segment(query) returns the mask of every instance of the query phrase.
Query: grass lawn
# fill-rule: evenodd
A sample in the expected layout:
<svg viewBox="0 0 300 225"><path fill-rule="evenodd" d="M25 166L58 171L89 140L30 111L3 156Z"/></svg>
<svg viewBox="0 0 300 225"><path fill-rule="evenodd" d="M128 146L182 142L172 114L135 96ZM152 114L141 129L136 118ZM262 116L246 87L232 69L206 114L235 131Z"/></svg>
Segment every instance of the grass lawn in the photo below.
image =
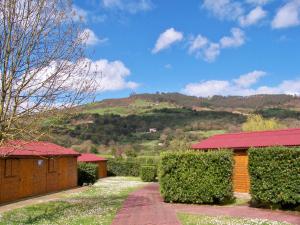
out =
<svg viewBox="0 0 300 225"><path fill-rule="evenodd" d="M181 213L179 213L178 216L179 219L183 225L289 225L289 223L285 223L273 221L258 219L252 219L240 218L225 216L212 216L196 215Z"/></svg>
<svg viewBox="0 0 300 225"><path fill-rule="evenodd" d="M78 193L69 195L59 201L55 201L33 205L3 213L0 218L0 224L44 224L42 225L51 224L73 224L77 225L103 224L107 225L111 223L117 211L130 192L140 187L144 184L139 178L123 177L111 177L109 178L102 179L85 191Z"/></svg>

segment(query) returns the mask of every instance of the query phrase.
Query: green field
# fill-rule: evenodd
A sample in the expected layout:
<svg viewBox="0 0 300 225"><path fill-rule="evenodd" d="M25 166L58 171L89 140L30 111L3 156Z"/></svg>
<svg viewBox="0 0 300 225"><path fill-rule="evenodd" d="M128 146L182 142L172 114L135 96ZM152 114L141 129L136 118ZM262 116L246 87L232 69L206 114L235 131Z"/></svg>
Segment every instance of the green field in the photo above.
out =
<svg viewBox="0 0 300 225"><path fill-rule="evenodd" d="M143 114L155 109L171 108L175 108L179 107L175 105L167 102L157 102L157 103L140 99L136 99L131 103L125 106L102 107L97 107L97 103L87 105L83 110L84 113L95 113L100 115L109 114L114 114L124 116L135 114Z"/></svg>

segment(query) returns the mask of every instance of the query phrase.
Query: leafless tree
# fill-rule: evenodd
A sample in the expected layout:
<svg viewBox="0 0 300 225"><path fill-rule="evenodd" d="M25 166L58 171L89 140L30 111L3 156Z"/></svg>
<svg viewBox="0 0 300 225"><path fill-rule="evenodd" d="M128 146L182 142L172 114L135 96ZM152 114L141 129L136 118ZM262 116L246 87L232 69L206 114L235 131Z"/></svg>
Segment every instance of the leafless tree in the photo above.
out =
<svg viewBox="0 0 300 225"><path fill-rule="evenodd" d="M7 140L32 136L36 128L32 125L54 112L66 112L66 109L78 104L88 97L92 95L95 85L93 74L89 72L89 61L84 57L85 47L84 43L86 38L82 33L82 26L80 22L80 18L72 8L71 2L64 0L0 0L0 80L1 84L0 89L0 144Z"/></svg>

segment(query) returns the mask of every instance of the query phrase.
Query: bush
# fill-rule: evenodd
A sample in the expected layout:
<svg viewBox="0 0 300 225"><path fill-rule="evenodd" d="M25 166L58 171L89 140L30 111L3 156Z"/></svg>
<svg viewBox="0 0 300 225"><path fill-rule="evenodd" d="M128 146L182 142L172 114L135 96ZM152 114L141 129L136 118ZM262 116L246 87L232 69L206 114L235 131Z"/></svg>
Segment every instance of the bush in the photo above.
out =
<svg viewBox="0 0 300 225"><path fill-rule="evenodd" d="M107 163L108 173L109 175L118 176L134 176L138 177L139 176L140 168L140 164L134 160L115 159L109 159Z"/></svg>
<svg viewBox="0 0 300 225"><path fill-rule="evenodd" d="M121 158L117 158L109 159L107 165L108 169L108 173L109 175L118 176L134 176L138 177L140 174L140 169L141 165L148 165L157 166L159 159L159 157L155 156L139 156L139 157L123 159Z"/></svg>
<svg viewBox="0 0 300 225"><path fill-rule="evenodd" d="M156 180L157 172L157 167L154 165L143 165L142 167L141 165L140 173L140 177L142 181L147 182L152 182Z"/></svg>
<svg viewBox="0 0 300 225"><path fill-rule="evenodd" d="M78 185L89 184L93 184L97 180L97 176L98 166L97 164L89 163L79 163L78 166Z"/></svg>
<svg viewBox="0 0 300 225"><path fill-rule="evenodd" d="M160 158L160 156L139 156L136 158L137 162L138 162L142 165L155 165L157 166L159 162Z"/></svg>
<svg viewBox="0 0 300 225"><path fill-rule="evenodd" d="M231 151L217 151L203 152L187 151L185 152L163 153L159 167L159 174L160 190L163 197L166 202L197 203L223 203L232 199L233 195L232 175L233 171L233 155Z"/></svg>
<svg viewBox="0 0 300 225"><path fill-rule="evenodd" d="M249 150L249 169L251 184L250 192L254 203L259 205L271 207L284 208L297 207L300 203L300 148L269 147L271 148L254 148Z"/></svg>

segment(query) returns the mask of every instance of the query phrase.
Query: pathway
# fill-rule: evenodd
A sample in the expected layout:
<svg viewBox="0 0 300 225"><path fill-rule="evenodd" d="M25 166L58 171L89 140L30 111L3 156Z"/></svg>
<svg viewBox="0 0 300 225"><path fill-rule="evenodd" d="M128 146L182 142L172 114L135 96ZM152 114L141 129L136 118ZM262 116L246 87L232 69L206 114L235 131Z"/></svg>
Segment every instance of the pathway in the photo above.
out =
<svg viewBox="0 0 300 225"><path fill-rule="evenodd" d="M172 204L164 203L159 192L159 185L155 183L151 183L143 188L131 194L124 203L113 222L112 225L178 225L180 223L176 216L177 212L184 212L193 214L197 214L215 216L227 216L251 218L265 219L277 221L283 221L295 224L300 225L300 218L299 214L295 213L280 211L276 211L264 209L253 208L246 206L219 206L199 205L177 204Z"/></svg>

